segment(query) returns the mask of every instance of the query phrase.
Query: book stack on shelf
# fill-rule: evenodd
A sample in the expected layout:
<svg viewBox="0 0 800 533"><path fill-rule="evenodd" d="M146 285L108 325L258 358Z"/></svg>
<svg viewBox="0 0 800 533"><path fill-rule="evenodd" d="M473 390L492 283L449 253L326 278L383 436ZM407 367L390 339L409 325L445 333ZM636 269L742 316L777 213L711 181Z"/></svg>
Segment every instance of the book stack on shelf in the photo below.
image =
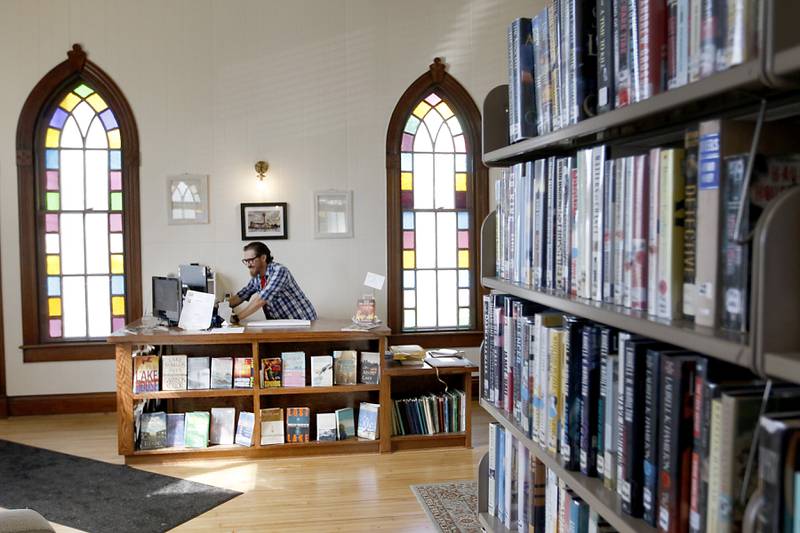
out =
<svg viewBox="0 0 800 533"><path fill-rule="evenodd" d="M326 387L346 385L367 384L375 385L379 383L380 359L378 352L358 352L354 350L337 350L331 355L310 356L310 387ZM282 353L280 357L266 357L261 360L260 384L262 388L295 387L305 387L309 386L306 380L306 354L302 351ZM356 361L359 361L359 374L356 380Z"/></svg>
<svg viewBox="0 0 800 533"><path fill-rule="evenodd" d="M392 427L394 435L434 435L440 433L457 433L465 431L466 425L466 404L468 400L464 392L460 390L450 390L443 393L393 400L393 410Z"/></svg>
<svg viewBox="0 0 800 533"><path fill-rule="evenodd" d="M249 357L189 357L185 355L138 355L133 358L133 392L138 395L168 391L204 390L215 389L253 389L254 376L253 359Z"/></svg>
<svg viewBox="0 0 800 533"><path fill-rule="evenodd" d="M253 445L252 441L254 422L253 412L242 411L237 415L235 407L215 407L207 411L195 411L183 413L167 413L163 411L142 413L139 421L138 450L152 450L166 448L205 448L216 445L227 446L237 445L248 447Z"/></svg>

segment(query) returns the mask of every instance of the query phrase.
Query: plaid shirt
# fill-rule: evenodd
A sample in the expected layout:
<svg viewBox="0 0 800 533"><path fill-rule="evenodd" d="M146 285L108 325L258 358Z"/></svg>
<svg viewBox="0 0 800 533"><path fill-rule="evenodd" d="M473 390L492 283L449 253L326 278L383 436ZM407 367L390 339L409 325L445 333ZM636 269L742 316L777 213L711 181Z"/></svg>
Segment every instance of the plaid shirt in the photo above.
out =
<svg viewBox="0 0 800 533"><path fill-rule="evenodd" d="M312 304L300 288L287 267L273 261L267 265L265 288L261 289L261 274L254 276L246 286L236 294L243 300L249 299L253 294L258 293L261 299L267 302L263 308L265 315L268 319L304 319L313 320L317 319L317 314Z"/></svg>

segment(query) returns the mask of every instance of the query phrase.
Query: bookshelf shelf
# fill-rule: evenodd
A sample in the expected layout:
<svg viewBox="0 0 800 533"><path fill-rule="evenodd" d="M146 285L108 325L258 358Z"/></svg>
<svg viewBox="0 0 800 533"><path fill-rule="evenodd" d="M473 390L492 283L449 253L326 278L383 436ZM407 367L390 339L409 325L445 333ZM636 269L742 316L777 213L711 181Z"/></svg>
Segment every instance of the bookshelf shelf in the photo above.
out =
<svg viewBox="0 0 800 533"><path fill-rule="evenodd" d="M396 377L430 375L436 375L436 369L425 363L422 367L414 367L392 366L387 367L384 371L384 375ZM450 375L476 372L480 369L476 366L469 366L467 367L439 367L439 375Z"/></svg>
<svg viewBox="0 0 800 533"><path fill-rule="evenodd" d="M358 392L380 391L380 385L361 384L355 385L339 385L320 387L322 386L306 387L285 387L263 388L258 390L258 393L263 396L274 395L291 395L314 394L342 394Z"/></svg>
<svg viewBox="0 0 800 533"><path fill-rule="evenodd" d="M391 437L392 450L402 450L425 449L433 447L469 447L469 443L467 435L464 431L457 433L439 433L432 435L396 435Z"/></svg>
<svg viewBox="0 0 800 533"><path fill-rule="evenodd" d="M723 330L714 330L696 325L692 322L681 320L670 321L648 317L644 312L592 301L570 298L553 292L536 290L523 285L494 278L485 277L481 280L484 286L523 298L558 310L585 318L633 333L642 335L740 365L749 366L751 361L751 351L747 341L747 335Z"/></svg>
<svg viewBox="0 0 800 533"><path fill-rule="evenodd" d="M201 389L197 390L159 391L156 392L134 393L132 397L135 400L160 399L198 398L231 397L245 396L252 397L255 389Z"/></svg>
<svg viewBox="0 0 800 533"><path fill-rule="evenodd" d="M491 416L507 430L511 431L518 440L561 479L582 499L620 533L656 533L656 529L646 524L643 520L624 515L621 511L618 497L616 493L606 488L600 479L588 477L576 472L566 470L558 459L542 448L522 431L501 411L481 398L480 404Z"/></svg>

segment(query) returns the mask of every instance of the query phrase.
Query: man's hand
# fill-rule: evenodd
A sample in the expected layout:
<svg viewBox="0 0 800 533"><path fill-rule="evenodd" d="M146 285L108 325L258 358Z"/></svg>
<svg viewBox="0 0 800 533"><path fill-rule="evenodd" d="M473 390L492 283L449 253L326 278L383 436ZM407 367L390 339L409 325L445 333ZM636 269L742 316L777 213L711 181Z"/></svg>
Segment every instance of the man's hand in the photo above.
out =
<svg viewBox="0 0 800 533"><path fill-rule="evenodd" d="M237 314L233 313L231 315L231 323L234 324L238 324L239 322L239 318Z"/></svg>

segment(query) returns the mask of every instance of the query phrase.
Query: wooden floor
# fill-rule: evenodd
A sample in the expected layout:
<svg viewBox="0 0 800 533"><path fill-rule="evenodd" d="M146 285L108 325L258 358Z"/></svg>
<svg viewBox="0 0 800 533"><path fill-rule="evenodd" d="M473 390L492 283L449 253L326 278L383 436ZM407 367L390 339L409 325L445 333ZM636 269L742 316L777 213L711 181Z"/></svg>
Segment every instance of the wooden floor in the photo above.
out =
<svg viewBox="0 0 800 533"><path fill-rule="evenodd" d="M252 531L353 531L435 531L410 489L410 485L457 480L474 479L477 462L488 446L488 415L475 402L473 410L473 449L445 448L437 450L290 459L238 460L196 460L141 466L137 468L243 492L245 493L178 527L173 531L234 531L238 533ZM116 416L112 414L35 416L0 420L0 439L8 440L118 464L124 463L116 453ZM57 531L75 531L55 524Z"/></svg>

